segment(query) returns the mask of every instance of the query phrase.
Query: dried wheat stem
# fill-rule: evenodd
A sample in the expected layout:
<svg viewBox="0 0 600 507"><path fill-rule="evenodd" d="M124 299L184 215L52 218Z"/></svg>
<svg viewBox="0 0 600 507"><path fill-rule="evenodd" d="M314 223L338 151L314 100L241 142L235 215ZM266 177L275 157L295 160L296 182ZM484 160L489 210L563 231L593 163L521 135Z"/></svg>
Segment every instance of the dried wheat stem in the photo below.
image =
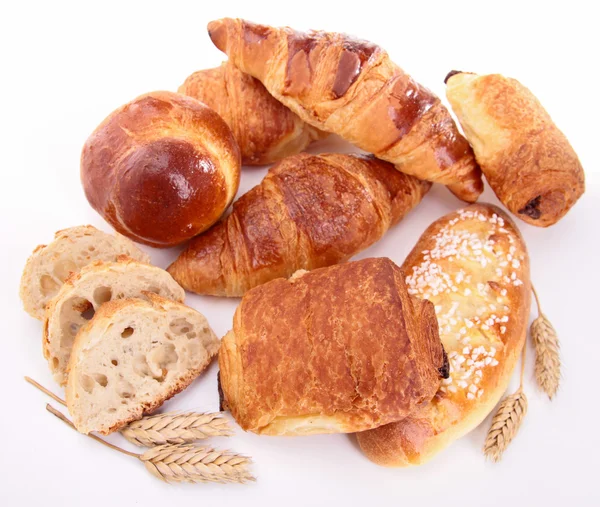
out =
<svg viewBox="0 0 600 507"><path fill-rule="evenodd" d="M251 463L250 458L236 454L230 451L219 451L214 449L198 447L188 444L181 444L171 445L167 444L155 447L147 451L139 458L154 476L166 482L206 482L229 483L243 483L256 480L247 468Z"/></svg>
<svg viewBox="0 0 600 507"><path fill-rule="evenodd" d="M487 435L483 450L486 457L490 459L494 462L498 462L501 458L503 453L516 435L526 413L528 405L526 396L523 390L526 353L526 345L524 343L521 361L520 385L518 390L513 394L507 397L501 402L497 411L492 420L492 423Z"/></svg>
<svg viewBox="0 0 600 507"><path fill-rule="evenodd" d="M50 391L37 382L31 378L25 375L24 379L29 383L53 399L57 402L65 406L66 406L66 402Z"/></svg>
<svg viewBox="0 0 600 507"><path fill-rule="evenodd" d="M85 435L97 441L110 448L120 452L127 455L134 457L140 457L140 454L133 453L112 444L97 436L93 434ZM76 431L77 430L73 423L63 414L57 410L49 404L47 404L46 409L70 427Z"/></svg>
<svg viewBox="0 0 600 507"><path fill-rule="evenodd" d="M532 287L538 310L538 316L533 322L531 326L530 331L536 352L535 369L535 377L538 385L548 396L552 400L558 389L560 381L560 374L561 366L559 350L560 347L557 334L547 317L543 314L537 293L534 287Z"/></svg>
<svg viewBox="0 0 600 507"><path fill-rule="evenodd" d="M234 434L227 419L220 413L201 413L187 412L185 413L168 413L145 417L140 420L131 423L120 431L125 438L132 443L139 446L150 447L167 443L174 444L186 443L215 436L230 436ZM25 380L58 402L66 406L66 402L31 378L26 376Z"/></svg>
<svg viewBox="0 0 600 507"><path fill-rule="evenodd" d="M110 448L119 452L138 459L143 462L147 470L156 477L166 482L188 482L192 483L203 482L232 483L243 483L256 480L247 468L252 463L250 458L231 452L199 447L189 444L168 444L154 447L143 454L133 453L114 445L95 435L89 433L87 436ZM46 409L76 431L75 426L68 418L47 403Z"/></svg>
<svg viewBox="0 0 600 507"><path fill-rule="evenodd" d="M165 444L180 444L215 436L231 436L233 432L227 419L220 413L210 413L202 414L190 412L184 413L169 413L150 416L131 423L121 430L121 434L129 441L135 445L148 447Z"/></svg>

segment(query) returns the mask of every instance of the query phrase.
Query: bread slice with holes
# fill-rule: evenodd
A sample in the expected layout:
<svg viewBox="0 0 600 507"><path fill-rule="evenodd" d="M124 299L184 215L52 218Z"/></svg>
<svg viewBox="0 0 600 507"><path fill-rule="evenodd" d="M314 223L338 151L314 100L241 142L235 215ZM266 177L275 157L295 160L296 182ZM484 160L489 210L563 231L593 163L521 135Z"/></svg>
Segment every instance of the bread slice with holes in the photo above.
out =
<svg viewBox="0 0 600 507"><path fill-rule="evenodd" d="M209 326L205 317L191 308L150 293L147 300L132 298L112 301L101 306L94 318L79 331L74 344L68 367L68 381L66 389L67 406L77 429L83 433L96 432L108 434L156 409L165 401L184 389L207 367L219 349L219 341Z"/></svg>
<svg viewBox="0 0 600 507"><path fill-rule="evenodd" d="M58 293L47 305L43 329L43 346L44 354L57 382L63 385L67 382L66 369L74 340L80 327L91 318L101 305L111 300L135 297L144 297L143 292L151 292L178 302L184 302L185 292L165 270L124 257L119 257L117 262L108 262L96 261L82 268L78 273L70 275Z"/></svg>
<svg viewBox="0 0 600 507"><path fill-rule="evenodd" d="M23 272L20 285L20 295L25 310L33 317L42 321L46 305L55 296L70 273L77 272L84 266L95 260L114 261L121 255L126 255L133 259L147 263L151 262L149 256L136 247L134 243L120 234L111 235L97 229L91 225L74 227L56 232L54 241L48 245L39 245L28 259Z"/></svg>

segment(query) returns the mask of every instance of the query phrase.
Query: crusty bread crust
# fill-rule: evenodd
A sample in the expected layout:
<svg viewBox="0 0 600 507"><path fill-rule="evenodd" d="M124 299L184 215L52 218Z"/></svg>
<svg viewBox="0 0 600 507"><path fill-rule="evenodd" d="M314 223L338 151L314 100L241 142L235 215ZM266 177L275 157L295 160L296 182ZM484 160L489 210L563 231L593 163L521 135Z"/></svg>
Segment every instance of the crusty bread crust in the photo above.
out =
<svg viewBox="0 0 600 507"><path fill-rule="evenodd" d="M525 341L530 307L531 291L528 256L525 244L517 228L507 215L493 205L477 204L449 214L434 222L424 233L404 263L409 289L413 294L430 300L435 306L442 341L450 360L450 375L431 402L402 421L357 434L358 443L367 457L378 464L386 466L405 466L422 464L482 422L499 400L506 389Z"/></svg>
<svg viewBox="0 0 600 507"><path fill-rule="evenodd" d="M84 266L96 260L109 261L115 261L119 255L126 255L145 264L150 262L149 256L140 250L128 239L117 233L113 235L101 231L90 225L73 227L55 232L54 241L48 245L41 245L37 246L27 261L22 276L20 286L20 295L25 310L33 317L42 321L46 305L58 292L70 272L76 272Z"/></svg>
<svg viewBox="0 0 600 507"><path fill-rule="evenodd" d="M434 311L430 303L411 297L407 292L402 271L390 259L378 258L352 262L302 273L291 278L274 280L247 292L236 311L232 330L223 339L219 354L220 382L225 400L233 416L244 430L270 435L304 435L320 433L353 432L375 427L400 419L431 399L440 386L440 380L446 368L446 360L438 335Z"/></svg>
<svg viewBox="0 0 600 507"><path fill-rule="evenodd" d="M172 278L167 272L157 267L135 261L127 257L122 256L115 262L96 261L84 267L77 273L71 273L58 293L48 304L45 313L43 329L43 352L56 381L63 385L67 382L66 369L72 344L79 329L87 320L83 314L90 309L95 311L109 300L132 297L142 297L142 291L154 292L179 302L184 302L185 292ZM110 289L98 295L96 289Z"/></svg>
<svg viewBox="0 0 600 507"><path fill-rule="evenodd" d="M208 325L204 316L192 309L181 304L161 297L153 293L145 293L146 300L133 298L114 300L102 305L92 320L81 328L74 343L67 370L69 377L66 388L66 400L69 411L78 430L84 433L95 431L105 435L113 432L157 409L166 401L188 387L199 374L207 367L218 352L219 341ZM161 322L170 317L186 316L190 321L194 319L207 328L205 330L190 328L196 335L205 334L200 342L203 348L204 359L198 361L175 379L167 380L161 385L157 385L157 392L153 398L142 401L136 401L128 409L127 416L117 420L106 412L107 406L101 407L102 422L91 421L86 412L90 402L102 403L104 399L94 398L93 394L85 400L86 395L79 382L79 375L85 373L82 369L82 363L95 347L104 346L103 337L113 325L124 317L139 318L146 318L150 315L158 321L152 324L158 329ZM153 336L148 334L147 341L157 341L164 340L164 336ZM118 363L124 363L127 359L120 355ZM174 343L171 337L167 342ZM192 341L184 337L185 342Z"/></svg>

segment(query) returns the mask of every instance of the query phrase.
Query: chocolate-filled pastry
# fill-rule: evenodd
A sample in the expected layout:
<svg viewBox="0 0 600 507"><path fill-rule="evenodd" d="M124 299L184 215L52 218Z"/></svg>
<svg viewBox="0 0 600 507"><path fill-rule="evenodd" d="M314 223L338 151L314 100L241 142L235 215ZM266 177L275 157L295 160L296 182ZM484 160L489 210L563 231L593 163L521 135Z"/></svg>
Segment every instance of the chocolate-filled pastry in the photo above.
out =
<svg viewBox="0 0 600 507"><path fill-rule="evenodd" d="M244 430L267 435L299 435L361 431L402 419L430 401L440 386L441 379L448 374L447 359L439 338L433 304L409 296L404 280L405 274L388 258L372 258L308 272L298 272L288 280L277 279L248 291L234 314L233 329L223 338L219 354L220 384L223 395L222 405L227 406L236 420Z"/></svg>
<svg viewBox="0 0 600 507"><path fill-rule="evenodd" d="M295 112L301 119L319 129L337 134L360 148L394 164L401 171L419 178L447 185L454 194L468 202L476 201L483 188L481 173L468 143L458 130L448 111L432 92L415 81L391 60L386 52L377 45L342 34L317 31L303 33L287 28L275 28L238 19L226 18L209 23L208 30L213 43L229 56L230 61L241 70L260 80L274 97Z"/></svg>
<svg viewBox="0 0 600 507"><path fill-rule="evenodd" d="M529 315L531 291L528 256L525 244L517 228L507 215L495 206L478 204L451 213L434 222L424 233L402 266L410 294L433 302L438 321L440 338L449 357L450 375L431 402L401 421L357 434L358 443L369 459L383 466L411 466L425 463L453 442L479 425L499 401L507 387L525 342Z"/></svg>
<svg viewBox="0 0 600 507"><path fill-rule="evenodd" d="M556 126L549 115L531 91L516 80L497 74L479 76L472 73L452 71L446 79L448 99L461 124L479 163L491 187L502 202L510 211L529 224L544 227L552 225L563 217L585 191L584 173L578 157L565 136Z"/></svg>
<svg viewBox="0 0 600 507"><path fill-rule="evenodd" d="M242 72L229 62L225 62L220 67L197 71L190 75L180 87L178 92L193 97L211 107L222 117L232 130L240 148L243 165L264 165L276 162L287 156L302 152L312 141L326 137L327 133L321 131L303 121L299 117L269 94L261 82L249 75Z"/></svg>
<svg viewBox="0 0 600 507"><path fill-rule="evenodd" d="M288 277L299 269L313 269L343 262L380 239L387 230L421 201L431 184L396 171L391 164L368 156L344 154L326 154L318 155L301 154L287 158L271 169L264 180L234 203L232 213L204 234L195 238L167 270L186 289L200 294L234 296L241 296L249 289L278 277Z"/></svg>

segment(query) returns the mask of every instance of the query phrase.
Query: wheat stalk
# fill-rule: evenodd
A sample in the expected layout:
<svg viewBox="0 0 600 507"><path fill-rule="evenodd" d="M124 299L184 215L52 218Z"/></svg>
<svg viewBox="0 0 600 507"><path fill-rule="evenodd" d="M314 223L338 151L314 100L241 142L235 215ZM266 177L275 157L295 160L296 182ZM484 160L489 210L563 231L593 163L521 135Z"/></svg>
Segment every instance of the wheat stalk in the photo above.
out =
<svg viewBox="0 0 600 507"><path fill-rule="evenodd" d="M536 353L535 366L535 377L538 385L548 396L551 401L555 395L559 386L561 365L559 351L559 343L557 334L551 323L542 312L538 296L534 288L532 287L538 310L538 316L533 322L531 326L530 331Z"/></svg>
<svg viewBox="0 0 600 507"><path fill-rule="evenodd" d="M171 412L152 416L147 416L138 421L134 421L120 431L125 438L132 443L139 446L150 447L169 443L174 444L188 443L201 439L218 436L232 436L233 432L227 419L220 413L196 413L192 412L178 413ZM31 378L26 376L25 380L58 402L65 406L66 402Z"/></svg>
<svg viewBox="0 0 600 507"><path fill-rule="evenodd" d="M145 417L138 421L134 421L121 430L121 434L130 442L138 446L151 447L155 445L170 444L182 444L210 437L221 436L231 436L233 433L228 421L221 413L200 413L187 412L183 413L168 413Z"/></svg>
<svg viewBox="0 0 600 507"><path fill-rule="evenodd" d="M206 482L229 483L244 483L255 480L249 471L248 466L251 462L250 458L227 451L221 451L209 448L199 447L189 444L181 444L171 445L167 444L151 448L139 457L149 471L158 478L167 482Z"/></svg>
<svg viewBox="0 0 600 507"><path fill-rule="evenodd" d="M154 476L166 482L187 482L191 483L206 482L229 483L244 483L255 480L247 467L252 463L250 458L227 451L221 451L209 448L197 447L190 444L167 444L155 447L142 454L133 453L114 445L95 435L89 433L87 436L112 449L131 457L139 459ZM76 431L74 424L63 414L47 404L46 409Z"/></svg>
<svg viewBox="0 0 600 507"><path fill-rule="evenodd" d="M524 344L521 361L520 387L515 393L507 397L501 402L497 411L492 420L491 426L487 434L483 450L485 457L495 462L500 461L502 455L510 443L516 435L526 413L528 405L526 396L523 390L523 386L526 352L526 344Z"/></svg>

